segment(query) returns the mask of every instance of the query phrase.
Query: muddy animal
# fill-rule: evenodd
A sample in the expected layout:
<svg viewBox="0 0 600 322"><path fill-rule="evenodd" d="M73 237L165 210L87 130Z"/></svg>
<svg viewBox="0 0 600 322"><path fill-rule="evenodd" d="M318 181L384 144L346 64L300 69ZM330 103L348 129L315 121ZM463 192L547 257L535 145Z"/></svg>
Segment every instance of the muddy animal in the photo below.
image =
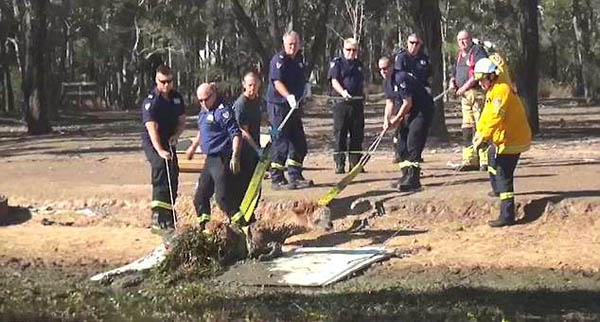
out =
<svg viewBox="0 0 600 322"><path fill-rule="evenodd" d="M281 252L281 246L288 237L314 230L328 230L332 228L330 213L317 211L319 207L316 202L305 200L295 200L282 202L266 202L258 209L256 221L250 225L248 235L236 226L217 222L210 223L207 227L222 243L219 256L223 263L231 263L244 258L250 258L267 259L278 256Z"/></svg>

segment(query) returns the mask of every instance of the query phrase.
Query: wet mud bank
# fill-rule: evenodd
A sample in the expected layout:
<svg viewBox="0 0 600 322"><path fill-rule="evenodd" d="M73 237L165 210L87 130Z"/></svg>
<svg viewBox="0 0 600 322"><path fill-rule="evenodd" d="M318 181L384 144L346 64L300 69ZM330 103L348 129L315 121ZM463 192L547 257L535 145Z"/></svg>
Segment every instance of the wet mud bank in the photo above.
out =
<svg viewBox="0 0 600 322"><path fill-rule="evenodd" d="M248 287L237 284L218 282L211 278L170 283L154 278L106 286L88 281L88 269L60 268L13 262L0 265L0 321L184 321L208 320L231 321L247 320L256 321L289 320L318 321L374 321L596 321L600 319L600 273L553 270L534 268L523 269L455 268L442 267L428 268L414 266L392 271L383 269L384 263L362 273L354 278L326 288L276 288Z"/></svg>

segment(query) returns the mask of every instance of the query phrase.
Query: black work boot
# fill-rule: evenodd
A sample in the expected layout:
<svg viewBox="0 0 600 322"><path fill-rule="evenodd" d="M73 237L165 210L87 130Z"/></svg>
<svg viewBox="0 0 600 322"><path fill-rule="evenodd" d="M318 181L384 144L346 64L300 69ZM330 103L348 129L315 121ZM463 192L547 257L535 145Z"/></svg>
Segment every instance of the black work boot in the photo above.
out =
<svg viewBox="0 0 600 322"><path fill-rule="evenodd" d="M400 178L392 183L391 186L393 188L398 188L402 185L406 185L407 184L408 174L408 169L407 167L403 167L402 169L401 167L401 174Z"/></svg>
<svg viewBox="0 0 600 322"><path fill-rule="evenodd" d="M514 225L515 221L513 220L499 218L497 219L488 221L488 225L491 227L496 228L506 226Z"/></svg>
<svg viewBox="0 0 600 322"><path fill-rule="evenodd" d="M336 166L335 171L336 174L341 174L345 173L345 154L342 152L334 152L334 161Z"/></svg>
<svg viewBox="0 0 600 322"><path fill-rule="evenodd" d="M163 230L170 229L174 229L175 225L172 210L165 209L161 208L154 208L152 214L152 229L153 233L157 233L161 234Z"/></svg>
<svg viewBox="0 0 600 322"><path fill-rule="evenodd" d="M162 237L164 243L167 249L171 248L175 238L175 226L174 215L173 210L170 210L161 208L157 208L153 210L152 217L152 227L151 229L152 233L156 234Z"/></svg>
<svg viewBox="0 0 600 322"><path fill-rule="evenodd" d="M350 154L349 158L350 164L350 171L359 163L362 156L361 154ZM360 172L363 173L365 172L364 167L362 167Z"/></svg>
<svg viewBox="0 0 600 322"><path fill-rule="evenodd" d="M299 175L298 177L290 179L290 184L292 184L294 185L296 189L306 188L314 186L314 184L313 180L309 180L305 179L302 175Z"/></svg>
<svg viewBox="0 0 600 322"><path fill-rule="evenodd" d="M296 185L292 182L288 182L285 178L277 180L272 179L271 185L271 189L276 191L285 190L291 190L296 189Z"/></svg>
<svg viewBox="0 0 600 322"><path fill-rule="evenodd" d="M501 204L501 208L500 215L498 219L489 221L488 224L491 227L497 228L498 227L509 226L515 224L515 204L514 199L510 199L502 200Z"/></svg>
<svg viewBox="0 0 600 322"><path fill-rule="evenodd" d="M420 169L421 168L412 166L408 168L407 173L407 178L405 183L399 186L399 192L419 191L421 190L420 175Z"/></svg>

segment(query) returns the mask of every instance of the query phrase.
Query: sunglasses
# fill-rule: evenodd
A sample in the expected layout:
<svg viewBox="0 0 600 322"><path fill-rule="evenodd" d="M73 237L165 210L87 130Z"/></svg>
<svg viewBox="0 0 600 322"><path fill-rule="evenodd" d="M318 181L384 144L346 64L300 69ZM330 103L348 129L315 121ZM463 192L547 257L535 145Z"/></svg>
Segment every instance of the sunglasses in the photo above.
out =
<svg viewBox="0 0 600 322"><path fill-rule="evenodd" d="M168 79L162 80L159 79L158 81L161 83L166 85L167 84L173 83L172 82L173 80L172 79Z"/></svg>
<svg viewBox="0 0 600 322"><path fill-rule="evenodd" d="M207 102L213 95L213 93L210 94L210 95L203 99L198 98L198 101L201 103Z"/></svg>
<svg viewBox="0 0 600 322"><path fill-rule="evenodd" d="M358 50L355 48L345 48L346 51L352 52L356 52Z"/></svg>

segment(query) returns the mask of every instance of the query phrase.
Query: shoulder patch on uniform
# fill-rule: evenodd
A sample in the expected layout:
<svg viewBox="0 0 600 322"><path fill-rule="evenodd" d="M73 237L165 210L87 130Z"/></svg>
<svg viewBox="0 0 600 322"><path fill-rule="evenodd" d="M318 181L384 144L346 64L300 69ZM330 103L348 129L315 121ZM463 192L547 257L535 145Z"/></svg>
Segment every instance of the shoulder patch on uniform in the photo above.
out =
<svg viewBox="0 0 600 322"><path fill-rule="evenodd" d="M402 88L406 88L407 87L406 82L403 82L398 85Z"/></svg>
<svg viewBox="0 0 600 322"><path fill-rule="evenodd" d="M279 69L282 67L282 63L278 62L276 64L276 68Z"/></svg>
<svg viewBox="0 0 600 322"><path fill-rule="evenodd" d="M144 108L147 110L149 110L152 104L150 103L152 102L147 102L146 104L145 102Z"/></svg>
<svg viewBox="0 0 600 322"><path fill-rule="evenodd" d="M336 61L335 60L331 62L330 63L330 69L334 67L336 65Z"/></svg>
<svg viewBox="0 0 600 322"><path fill-rule="evenodd" d="M503 101L499 98L497 98L493 100L493 104L495 108L499 108L501 106L502 102Z"/></svg>
<svg viewBox="0 0 600 322"><path fill-rule="evenodd" d="M153 99L154 97L154 96L152 93L148 95L147 98L149 99Z"/></svg>
<svg viewBox="0 0 600 322"><path fill-rule="evenodd" d="M222 109L226 107L221 103L218 107L217 109Z"/></svg>
<svg viewBox="0 0 600 322"><path fill-rule="evenodd" d="M420 64L422 65L426 65L427 63L427 61L425 60L420 60Z"/></svg>
<svg viewBox="0 0 600 322"><path fill-rule="evenodd" d="M224 111L222 114L223 118L226 120L228 120L230 118L231 114L230 115L229 111Z"/></svg>

